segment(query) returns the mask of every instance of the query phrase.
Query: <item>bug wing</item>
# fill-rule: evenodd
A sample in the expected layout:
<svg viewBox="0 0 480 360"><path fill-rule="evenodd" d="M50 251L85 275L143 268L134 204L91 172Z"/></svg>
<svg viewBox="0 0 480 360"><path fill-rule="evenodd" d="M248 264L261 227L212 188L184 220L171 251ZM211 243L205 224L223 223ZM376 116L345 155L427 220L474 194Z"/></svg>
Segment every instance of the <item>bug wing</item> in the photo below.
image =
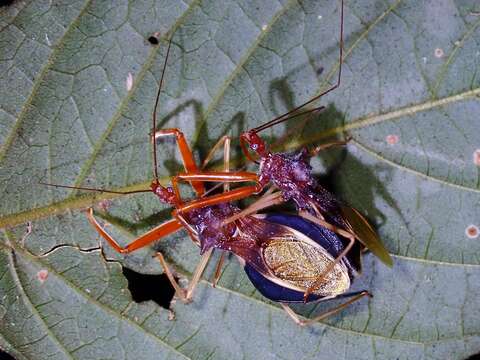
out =
<svg viewBox="0 0 480 360"><path fill-rule="evenodd" d="M262 253L262 249L273 237L280 236L283 231L281 226L257 219L251 216L247 216L236 221L237 227L237 232L229 241L217 244L216 247L233 253L242 259L262 274L267 275L269 274L269 270L263 259Z"/></svg>
<svg viewBox="0 0 480 360"><path fill-rule="evenodd" d="M281 281L282 276L272 271L272 263L279 268L284 268L286 271L285 277L294 277L298 283L312 279L311 273L314 266L308 261L309 257L305 255L296 234L290 229L284 226L252 217L245 217L239 222L237 234L229 241L218 245L217 247L231 252L243 259L245 263L252 267L263 276L270 279L274 278Z"/></svg>
<svg viewBox="0 0 480 360"><path fill-rule="evenodd" d="M387 266L392 267L394 262L375 231L365 218L356 209L345 206L341 206L342 215L351 227L353 231L358 237L359 241L363 244Z"/></svg>
<svg viewBox="0 0 480 360"><path fill-rule="evenodd" d="M297 297L303 301L303 294L327 268L334 260L334 256L320 242L327 242L332 239L325 238L325 234L321 232L322 239L319 239L319 230L315 224L311 224L305 233L285 225L278 224L250 217L242 219L236 235L232 240L221 245L222 249L231 251L245 261L247 274L258 289L263 289L262 294L271 299L282 299L286 301L298 301ZM321 297L338 295L345 292L349 287L351 282L349 271L344 263L340 262L325 275L326 279L314 293Z"/></svg>

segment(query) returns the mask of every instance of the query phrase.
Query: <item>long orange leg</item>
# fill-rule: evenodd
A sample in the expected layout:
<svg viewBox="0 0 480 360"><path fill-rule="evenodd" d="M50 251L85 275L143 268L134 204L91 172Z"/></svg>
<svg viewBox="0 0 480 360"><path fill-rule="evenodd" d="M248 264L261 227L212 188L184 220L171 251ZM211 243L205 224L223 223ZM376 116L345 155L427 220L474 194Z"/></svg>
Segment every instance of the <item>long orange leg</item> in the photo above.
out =
<svg viewBox="0 0 480 360"><path fill-rule="evenodd" d="M175 219L172 219L158 226L139 237L130 243L125 247L120 246L117 241L113 239L98 222L93 214L93 210L91 207L87 214L87 218L101 236L119 253L128 253L138 249L161 238L173 233L182 228L182 224Z"/></svg>
<svg viewBox="0 0 480 360"><path fill-rule="evenodd" d="M167 136L175 136L181 154L186 172L198 172L192 153L188 145L182 132L177 129L167 129L156 131L156 114L160 96L161 89L171 45L171 40L170 40L167 51L163 68L159 87L156 98L152 119L153 124L152 131L154 133L152 137L154 166L154 182L158 183L157 161L156 146L156 141L158 137ZM211 251L203 255L188 289L186 295L176 281L163 257L162 253L157 253L157 258L159 259L164 271L178 294L184 301L188 301L193 293L193 289L198 281L211 255ZM170 221L176 224L184 225L193 241L197 244L197 240L189 224L179 217ZM192 183L192 186L200 197L205 193L205 188L203 182ZM109 239L112 246L119 246L110 236ZM177 190L177 202L180 203L181 199ZM137 247L145 246L144 242ZM147 233L144 237L149 234Z"/></svg>
<svg viewBox="0 0 480 360"><path fill-rule="evenodd" d="M262 190L262 188L258 183L258 179L256 174L251 172L237 171L239 172L217 172L201 172L194 174L182 174L172 177L172 186L175 192L176 196L180 196L178 187L178 183L180 180L192 182L206 182L204 181L229 183L234 182L257 182L257 185L253 186L245 186L223 193L197 199L187 203L179 205L176 209L174 213L180 213L203 207L236 200L242 199Z"/></svg>
<svg viewBox="0 0 480 360"><path fill-rule="evenodd" d="M195 270L186 290L182 289L176 280L162 254L157 252L157 258L160 262L165 273L172 284L181 300L187 303L191 301L195 289L198 284L211 256L213 252L213 249L211 249L204 254L203 254L200 261ZM213 157L214 153L223 143L224 145L224 171L229 172L229 160L230 138L226 136L224 136L217 142L208 155L202 166L203 169ZM198 241L193 234L194 230L179 213L177 217L188 231L194 242ZM226 186L224 183L224 190Z"/></svg>
<svg viewBox="0 0 480 360"><path fill-rule="evenodd" d="M223 136L212 148L209 152L206 158L202 164L202 170L206 167L213 157L215 152L220 146L224 145L224 171L227 172L229 171L230 147L231 138L228 136ZM198 244L198 240L193 235L193 230L183 217L177 215L177 218L184 226L188 232L194 242ZM172 181L174 185L176 195L179 200L179 204L181 201L181 199L177 183L179 182L173 178ZM228 189L228 184L224 183L224 189ZM205 197L208 193L207 191L200 196ZM183 134L180 133L184 143L185 143L184 139ZM167 129L166 132L171 131ZM200 183L199 181L195 183ZM195 172L198 173L198 170Z"/></svg>
<svg viewBox="0 0 480 360"><path fill-rule="evenodd" d="M204 198L198 199L182 205L177 208L174 212L174 214L188 212L194 209L202 208L202 207L215 205L217 204L239 200L247 197L258 192L258 188L255 186L247 186L239 188L223 193Z"/></svg>
<svg viewBox="0 0 480 360"><path fill-rule="evenodd" d="M156 141L158 138L168 136L174 136L176 140L178 147L180 151L185 170L188 173L198 173L199 171L196 164L192 153L183 133L179 129L175 128L169 129L164 129L156 131L153 136L153 141ZM197 183L192 183L192 186L199 196L203 195L205 191L204 183L200 182L195 182Z"/></svg>
<svg viewBox="0 0 480 360"><path fill-rule="evenodd" d="M156 256L160 262L163 269L169 280L176 291L177 294L183 302L187 303L191 302L192 296L193 298L193 293L200 279L211 256L213 249L211 249L202 255L201 259L194 272L191 280L187 289L181 288L171 271L162 254L159 251Z"/></svg>
<svg viewBox="0 0 480 360"><path fill-rule="evenodd" d="M229 167L230 155L230 148L231 138L228 136L223 136L213 147L208 154L204 161L202 165L202 171L213 157L215 152L223 145L223 149L224 169L223 169L225 173L228 173L230 169ZM206 253L202 257L202 259L196 270L185 295L185 300L186 302L190 301L194 290L197 285L204 270L212 253L213 253L213 248ZM224 254L223 251L218 262L216 268L212 282L213 287L215 287L220 277L220 271L223 264ZM229 184L230 183L226 182L223 184L224 192L229 192ZM183 218L180 215L179 218Z"/></svg>
<svg viewBox="0 0 480 360"><path fill-rule="evenodd" d="M151 230L138 238L125 247L121 247L105 230L98 222L93 215L93 210L91 208L88 214L88 219L102 237L119 253L128 253L145 246L150 243L168 235L182 228L182 224L176 219L170 220ZM194 290L207 264L212 252L212 249L203 255L194 273L187 290L181 288L170 270L162 254L158 251L156 256L159 260L164 271L179 297L185 302L190 302Z"/></svg>
<svg viewBox="0 0 480 360"><path fill-rule="evenodd" d="M348 306L357 301L365 296L372 296L368 291L362 291L359 293L346 294L341 297L353 296L351 299L333 308L320 314L312 319L302 320L299 317L287 304L281 303L282 307L291 319L297 324L301 326L308 325L312 323L317 322L325 318L337 313Z"/></svg>

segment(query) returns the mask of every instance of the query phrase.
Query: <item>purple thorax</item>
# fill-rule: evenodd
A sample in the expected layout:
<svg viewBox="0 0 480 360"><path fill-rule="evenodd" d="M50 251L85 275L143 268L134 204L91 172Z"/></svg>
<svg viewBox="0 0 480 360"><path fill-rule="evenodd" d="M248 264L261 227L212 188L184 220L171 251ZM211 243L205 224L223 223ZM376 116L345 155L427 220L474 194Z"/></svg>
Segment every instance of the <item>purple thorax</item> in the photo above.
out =
<svg viewBox="0 0 480 360"><path fill-rule="evenodd" d="M307 211L315 215L313 205L317 206L322 213L331 213L335 214L339 208L339 203L332 194L318 184L312 173L312 168L310 164L310 157L306 149L300 150L302 151L289 153L270 153L261 160L259 178L260 183L264 186L270 181L282 191L282 195L285 201L293 200L299 210Z"/></svg>
<svg viewBox="0 0 480 360"><path fill-rule="evenodd" d="M224 203L213 206L209 206L193 210L186 215L186 219L191 226L196 230L200 243L201 254L213 247L221 248L223 244L231 240L234 235L236 228L235 222L223 226L223 221L232 216L240 211L239 209L229 203Z"/></svg>

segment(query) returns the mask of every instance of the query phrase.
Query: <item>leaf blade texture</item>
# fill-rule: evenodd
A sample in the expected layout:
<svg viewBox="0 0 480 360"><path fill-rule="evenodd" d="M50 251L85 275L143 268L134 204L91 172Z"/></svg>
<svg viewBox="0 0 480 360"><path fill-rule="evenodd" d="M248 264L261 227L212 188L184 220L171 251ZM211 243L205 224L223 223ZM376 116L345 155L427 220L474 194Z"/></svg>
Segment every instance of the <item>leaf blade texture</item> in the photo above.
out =
<svg viewBox="0 0 480 360"><path fill-rule="evenodd" d="M170 321L168 311L151 302L136 304L131 298L120 266L146 273L162 272L152 253L162 251L179 276L190 276L199 258L197 247L181 232L129 256L120 256L105 246L105 259L98 249L98 236L88 223L83 210L93 205L122 245L169 217L170 210L148 194L123 197L43 187L37 182L119 189L146 189L153 175L149 137L152 108L166 49L166 37L175 34L158 113L160 127L180 127L200 160L220 136L227 134L235 136L304 102L332 83L338 70L339 2L323 1L189 1L162 1L150 2L24 1L0 8L0 194L0 347L19 359L133 358L192 359L292 359L303 358L462 359L480 351L480 274L480 238L466 235L469 225L480 227L478 148L479 79L479 8L475 1L347 1L345 12L345 61L341 87L319 101L328 109L282 143L282 150L316 145L348 135L354 139L343 149L326 150L311 162L322 183L370 220L393 258L393 269L385 267L371 254L364 255L364 273L354 284L353 290L369 289L375 298L357 303L338 315L307 328L298 328L279 309L255 291L235 258L229 258L217 289L209 285L214 263L208 270L191 305L173 304L176 320ZM164 182L182 167L173 142L159 144L159 171ZM296 308L302 316L313 316L332 305L322 304ZM288 123L266 132L268 139L279 137L297 125ZM231 167L242 166L241 154L233 149ZM153 46L146 39L159 31L161 44Z"/></svg>

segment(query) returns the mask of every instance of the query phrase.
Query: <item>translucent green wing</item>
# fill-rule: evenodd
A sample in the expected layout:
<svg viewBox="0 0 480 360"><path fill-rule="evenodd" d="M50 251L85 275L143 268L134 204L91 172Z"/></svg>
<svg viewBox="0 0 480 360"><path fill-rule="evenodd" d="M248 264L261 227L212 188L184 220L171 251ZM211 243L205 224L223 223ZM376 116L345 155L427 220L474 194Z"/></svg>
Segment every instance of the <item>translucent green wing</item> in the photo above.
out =
<svg viewBox="0 0 480 360"><path fill-rule="evenodd" d="M344 219L347 221L352 228L353 232L358 236L359 241L363 244L376 256L385 264L391 268L393 265L393 261L390 255L373 228L368 222L356 209L346 206L342 206L341 208Z"/></svg>

